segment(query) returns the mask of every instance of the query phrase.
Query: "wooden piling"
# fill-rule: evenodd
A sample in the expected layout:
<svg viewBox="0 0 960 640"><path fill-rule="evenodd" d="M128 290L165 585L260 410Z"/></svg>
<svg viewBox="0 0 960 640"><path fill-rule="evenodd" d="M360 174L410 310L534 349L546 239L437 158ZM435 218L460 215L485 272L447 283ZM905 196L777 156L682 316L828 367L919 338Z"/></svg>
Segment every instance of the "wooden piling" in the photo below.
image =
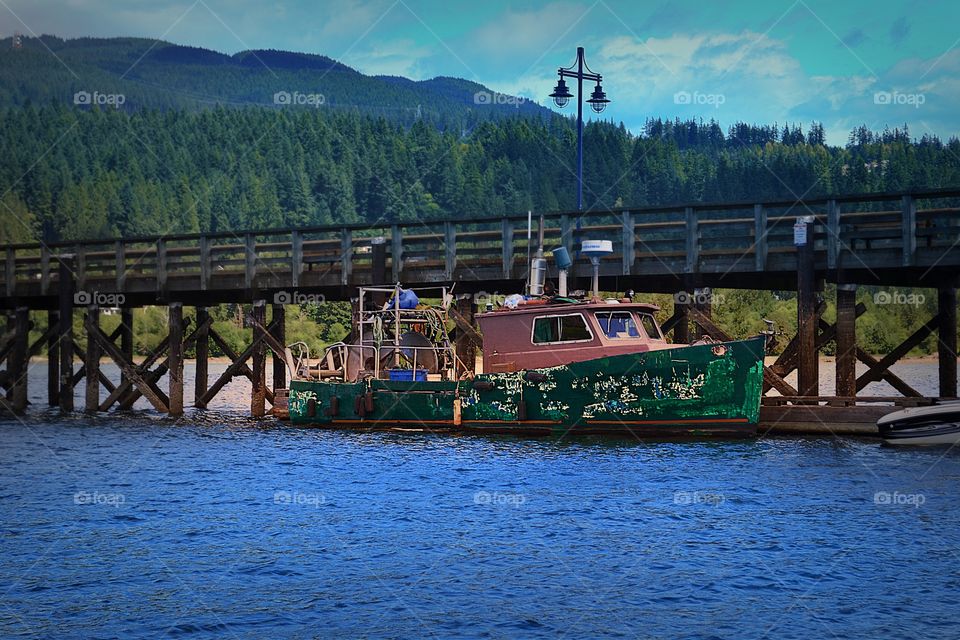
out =
<svg viewBox="0 0 960 640"><path fill-rule="evenodd" d="M194 406L199 407L198 400L207 392L209 381L209 331L207 324L209 313L207 307L196 307L196 313L197 325L198 329L195 352L196 357Z"/></svg>
<svg viewBox="0 0 960 640"><path fill-rule="evenodd" d="M133 308L127 307L121 308L121 324L120 331L121 351L128 362L133 360L134 343L133 338ZM126 379L125 374L121 373L121 383Z"/></svg>
<svg viewBox="0 0 960 640"><path fill-rule="evenodd" d="M477 344L475 339L465 331L458 331L458 337L456 343L456 354L458 358L463 364L467 371L474 372L476 367L476 356ZM473 296L465 296L458 299L456 308L464 323L472 327L475 323L474 318L474 303Z"/></svg>
<svg viewBox="0 0 960 640"><path fill-rule="evenodd" d="M688 301L690 296L686 292L682 292L674 296L675 304L675 313L678 317L673 329L673 344L690 344L690 323L688 310L690 306Z"/></svg>
<svg viewBox="0 0 960 640"><path fill-rule="evenodd" d="M797 247L798 271L797 287L798 297L797 309L798 317L798 351L799 355L798 390L801 396L819 396L819 364L817 344L818 319L816 311L814 245L814 232L815 224L806 222L806 235L805 242Z"/></svg>
<svg viewBox="0 0 960 640"><path fill-rule="evenodd" d="M14 316L14 328L15 334L13 346L8 361L8 369L11 379L12 388L11 399L14 412L19 413L25 412L28 404L28 365L29 361L28 346L30 324L29 319L29 309L25 307L17 307Z"/></svg>
<svg viewBox="0 0 960 640"><path fill-rule="evenodd" d="M59 331L59 312L50 309L47 313L48 332L47 337L47 387L48 405L52 407L59 405L59 370L60 362L59 341L58 337ZM50 331L51 327L55 330Z"/></svg>
<svg viewBox="0 0 960 640"><path fill-rule="evenodd" d="M712 319L712 290L709 288L699 288L694 290L694 296L693 305L705 318ZM699 325L695 325L694 330L694 339L698 341L706 334Z"/></svg>
<svg viewBox="0 0 960 640"><path fill-rule="evenodd" d="M99 408L99 395L100 381L99 377L100 351L96 340L91 332L89 327L99 327L99 307L93 304L87 306L86 312L87 342L84 360L85 380L85 396L84 413L95 414Z"/></svg>
<svg viewBox="0 0 960 640"><path fill-rule="evenodd" d="M837 284L836 355L836 396L851 397L856 396L856 331L855 327L856 319L856 285L848 284Z"/></svg>
<svg viewBox="0 0 960 640"><path fill-rule="evenodd" d="M169 353L168 357L169 367L168 379L169 383L169 415L177 417L183 415L183 393L184 389L183 378L183 307L181 302L171 302L168 309L169 327Z"/></svg>
<svg viewBox="0 0 960 640"><path fill-rule="evenodd" d="M73 385L72 381L73 375L73 325L74 282L72 270L72 258L68 256L60 256L58 268L59 316L59 333L58 338L60 362L59 367L60 388L59 393L59 406L61 411L68 412L74 410Z"/></svg>
<svg viewBox="0 0 960 640"><path fill-rule="evenodd" d="M281 304L274 304L272 307L272 319L271 324L273 328L271 334L276 341L281 345L286 346L285 325L285 306ZM286 387L286 364L283 355L272 351L273 382L273 387L274 391ZM385 249L385 245L381 245Z"/></svg>
<svg viewBox="0 0 960 640"><path fill-rule="evenodd" d="M939 288L938 295L939 316L938 337L939 381L939 392L941 397L958 397L958 370L957 366L958 350L957 321L957 289L954 285Z"/></svg>
<svg viewBox="0 0 960 640"><path fill-rule="evenodd" d="M266 345L262 340L258 341L257 338L262 330L255 326L253 330L252 372L251 413L253 417L263 417L266 412L266 390L265 379ZM253 303L252 312L252 317L262 328L265 324L266 310L266 304L264 300L258 300Z"/></svg>

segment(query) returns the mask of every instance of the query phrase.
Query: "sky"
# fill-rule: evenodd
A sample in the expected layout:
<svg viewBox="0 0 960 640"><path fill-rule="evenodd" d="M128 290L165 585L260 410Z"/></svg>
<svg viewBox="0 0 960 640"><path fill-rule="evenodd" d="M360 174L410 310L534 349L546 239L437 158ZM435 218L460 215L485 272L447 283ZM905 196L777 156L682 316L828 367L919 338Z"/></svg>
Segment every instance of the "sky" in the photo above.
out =
<svg viewBox="0 0 960 640"><path fill-rule="evenodd" d="M716 118L725 128L737 120L760 124L823 122L829 143L843 145L851 128L864 124L873 129L908 125L914 137L933 133L945 139L960 134L960 1L954 0L916 0L912 2L783 0L760 2L561 0L457 2L453 0L327 0L276 2L255 0L0 0L0 34L83 36L142 36L232 53L248 49L281 49L324 54L368 74L400 75L416 79L449 75L479 82L498 92L519 95L553 107L548 96L557 80L557 68L574 63L577 45L585 47L587 65L604 76L603 86L612 102L602 117L639 132L647 117Z"/></svg>

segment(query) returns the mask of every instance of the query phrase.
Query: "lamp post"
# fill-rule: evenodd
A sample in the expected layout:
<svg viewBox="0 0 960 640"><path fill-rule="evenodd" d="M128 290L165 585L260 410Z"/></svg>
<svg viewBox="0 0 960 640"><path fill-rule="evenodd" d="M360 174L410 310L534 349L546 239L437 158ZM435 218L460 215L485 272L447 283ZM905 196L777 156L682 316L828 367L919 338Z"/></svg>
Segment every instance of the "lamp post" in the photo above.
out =
<svg viewBox="0 0 960 640"><path fill-rule="evenodd" d="M577 204L578 211L583 211L583 80L596 81L596 87L587 101L596 113L601 113L610 101L606 97L601 84L602 76L591 71L586 64L584 57L584 47L577 47L577 58L574 64L569 67L558 69L559 80L553 92L550 96L559 108L563 108L573 96L566 85L564 78L575 78L577 82L577 175L578 181Z"/></svg>

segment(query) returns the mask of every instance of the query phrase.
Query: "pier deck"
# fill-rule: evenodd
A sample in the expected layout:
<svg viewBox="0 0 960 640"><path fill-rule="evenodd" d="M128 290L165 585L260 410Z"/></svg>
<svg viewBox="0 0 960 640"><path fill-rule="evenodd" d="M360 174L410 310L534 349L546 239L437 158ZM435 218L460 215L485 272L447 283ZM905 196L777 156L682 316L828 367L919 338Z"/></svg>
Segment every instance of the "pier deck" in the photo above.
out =
<svg viewBox="0 0 960 640"><path fill-rule="evenodd" d="M281 351L285 341L284 308L311 295L329 300L349 300L357 286L401 281L406 285L447 283L475 300L521 291L537 233L528 234L528 214L503 217L465 216L454 219L12 245L3 247L0 307L8 313L7 331L0 339L0 361L7 365L0 378L8 410L26 409L25 372L31 356L47 346L50 403L71 411L74 386L84 379L86 411L128 408L142 395L159 411L177 414L183 411L182 362L185 349L196 346L198 358L197 406L204 406L236 375L252 380L251 412L263 416L287 378ZM615 250L600 263L601 289L621 291L687 293L664 326L677 342L688 342L694 334L730 339L712 320L709 295L705 301L696 293L712 288L798 291L798 331L779 358L765 370L765 391L772 389L790 400L764 399L763 422L787 430L792 425L851 425L872 423L881 405L865 407L858 393L870 382L885 380L908 402L933 402L890 371L891 366L932 333L938 337L940 398L957 397L957 289L960 270L960 188L769 202L697 203L598 211L545 213L543 234L548 248L566 246L573 255L580 239L610 240ZM899 287L936 288L939 312L881 359L864 352L856 344L855 319L865 311L855 300L857 286ZM170 335L139 364L133 359L132 308L157 305L169 308ZM252 344L238 354L212 328L206 308L219 303L251 303ZM838 399L820 396L818 351L831 340L837 344L836 374ZM210 383L205 360L213 342L233 361L226 373ZM831 325L823 319L823 283L837 283L837 321ZM35 344L28 344L31 311L47 311L50 330ZM121 308L122 327L109 337L98 326L101 309ZM103 377L98 366L100 355L108 355L124 372L119 387ZM79 311L85 315L86 346L83 353L74 338L73 317ZM269 351L274 353L274 389L266 389L264 369ZM584 286L590 265L577 264L571 274L574 286ZM198 307L196 326L184 325L183 306ZM170 371L171 388L160 390L156 381ZM475 304L457 304L470 323ZM799 372L796 387L783 379L794 370ZM867 373L856 376L857 361L867 365ZM75 371L74 356L80 356L84 364Z"/></svg>

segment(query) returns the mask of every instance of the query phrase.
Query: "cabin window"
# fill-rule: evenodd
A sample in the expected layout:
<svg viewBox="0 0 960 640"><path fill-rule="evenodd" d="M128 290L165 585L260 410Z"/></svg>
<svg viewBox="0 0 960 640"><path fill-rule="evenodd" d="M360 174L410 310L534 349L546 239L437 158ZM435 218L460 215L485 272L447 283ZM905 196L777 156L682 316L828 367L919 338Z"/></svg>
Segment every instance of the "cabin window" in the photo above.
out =
<svg viewBox="0 0 960 640"><path fill-rule="evenodd" d="M620 312L600 312L596 313L596 317L602 332L609 339L628 339L639 338L641 334L638 329L633 316L630 312L618 311Z"/></svg>
<svg viewBox="0 0 960 640"><path fill-rule="evenodd" d="M639 316L645 331L649 338L656 340L662 339L662 335L658 326L652 314L646 313L640 313Z"/></svg>
<svg viewBox="0 0 960 640"><path fill-rule="evenodd" d="M582 314L573 314L569 315L545 316L537 317L534 321L532 340L534 344L543 344L591 341L593 336Z"/></svg>

